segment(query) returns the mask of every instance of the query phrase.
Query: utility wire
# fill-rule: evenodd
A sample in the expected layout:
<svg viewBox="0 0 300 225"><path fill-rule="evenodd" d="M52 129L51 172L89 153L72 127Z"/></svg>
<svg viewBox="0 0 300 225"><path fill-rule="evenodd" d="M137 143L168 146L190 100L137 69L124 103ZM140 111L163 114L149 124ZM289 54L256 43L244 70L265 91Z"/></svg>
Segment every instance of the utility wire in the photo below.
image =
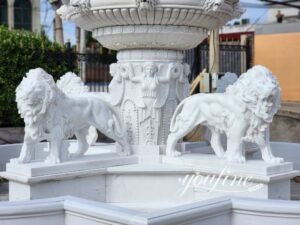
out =
<svg viewBox="0 0 300 225"><path fill-rule="evenodd" d="M253 28L265 15L268 11L268 9L266 9L254 22L246 31L247 32Z"/></svg>

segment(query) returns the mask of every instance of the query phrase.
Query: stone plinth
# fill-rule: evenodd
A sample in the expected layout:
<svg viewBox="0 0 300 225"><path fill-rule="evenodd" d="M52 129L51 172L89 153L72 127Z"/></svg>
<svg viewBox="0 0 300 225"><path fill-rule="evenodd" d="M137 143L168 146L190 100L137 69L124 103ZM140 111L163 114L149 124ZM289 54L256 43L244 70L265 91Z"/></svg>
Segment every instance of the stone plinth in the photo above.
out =
<svg viewBox="0 0 300 225"><path fill-rule="evenodd" d="M226 195L244 197L249 197L265 199L290 199L290 179L299 174L299 171L294 171L292 163L286 163L274 165L265 163L258 160L250 160L245 164L228 164L225 160L219 159L212 155L189 154L180 158L161 157L162 164L132 165L108 168L107 183L107 201L114 203L135 203L141 205L147 203L156 204L158 208L161 203L168 204L180 204L202 200Z"/></svg>
<svg viewBox="0 0 300 225"><path fill-rule="evenodd" d="M105 201L106 187L106 181L105 176L107 167L125 165L137 163L137 157L121 157L118 155L113 153L104 154L87 156L76 160L55 165L47 164L43 162L36 162L25 164L18 164L8 163L6 171L1 173L1 177L9 180L9 201L22 200L27 200L68 195L76 196L99 201Z"/></svg>

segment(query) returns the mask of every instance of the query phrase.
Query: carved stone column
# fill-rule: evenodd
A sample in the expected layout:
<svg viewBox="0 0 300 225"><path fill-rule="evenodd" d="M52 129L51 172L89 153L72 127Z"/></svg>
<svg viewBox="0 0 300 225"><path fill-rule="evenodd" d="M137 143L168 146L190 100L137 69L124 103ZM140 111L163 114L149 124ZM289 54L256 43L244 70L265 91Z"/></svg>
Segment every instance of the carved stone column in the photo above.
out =
<svg viewBox="0 0 300 225"><path fill-rule="evenodd" d="M179 102L183 99L188 96L189 87L188 76L190 72L190 66L182 63L183 57L182 51L162 50L125 50L118 53L118 63L112 64L110 70L113 79L109 87L112 98L112 104L119 108L127 127L128 138L131 145L164 145L169 134L170 120Z"/></svg>

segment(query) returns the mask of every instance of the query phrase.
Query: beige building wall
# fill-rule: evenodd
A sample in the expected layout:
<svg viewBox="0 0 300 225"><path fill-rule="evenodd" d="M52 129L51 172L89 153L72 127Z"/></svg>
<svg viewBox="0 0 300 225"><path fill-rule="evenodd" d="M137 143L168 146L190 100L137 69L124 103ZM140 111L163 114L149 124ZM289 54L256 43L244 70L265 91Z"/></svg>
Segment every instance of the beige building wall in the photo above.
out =
<svg viewBox="0 0 300 225"><path fill-rule="evenodd" d="M267 67L275 74L279 81L282 89L282 99L286 101L300 101L300 32L296 33L291 33L269 34L263 34L255 36L255 51L254 62L256 65L260 64Z"/></svg>

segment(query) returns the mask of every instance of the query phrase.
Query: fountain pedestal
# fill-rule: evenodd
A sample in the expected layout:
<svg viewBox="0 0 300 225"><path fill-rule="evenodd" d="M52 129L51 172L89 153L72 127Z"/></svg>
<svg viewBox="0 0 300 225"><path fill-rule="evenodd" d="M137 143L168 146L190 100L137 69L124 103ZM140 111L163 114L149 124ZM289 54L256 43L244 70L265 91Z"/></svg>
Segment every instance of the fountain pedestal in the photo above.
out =
<svg viewBox="0 0 300 225"><path fill-rule="evenodd" d="M110 69L113 79L110 85L110 92L112 99L112 104L120 110L127 128L127 132L128 140L131 145L140 146L140 150L145 146L154 146L165 145L169 132L170 120L179 102L188 96L189 86L188 76L190 72L190 67L182 62L184 56L181 51L163 50L126 50L118 52L118 63L110 65Z"/></svg>

